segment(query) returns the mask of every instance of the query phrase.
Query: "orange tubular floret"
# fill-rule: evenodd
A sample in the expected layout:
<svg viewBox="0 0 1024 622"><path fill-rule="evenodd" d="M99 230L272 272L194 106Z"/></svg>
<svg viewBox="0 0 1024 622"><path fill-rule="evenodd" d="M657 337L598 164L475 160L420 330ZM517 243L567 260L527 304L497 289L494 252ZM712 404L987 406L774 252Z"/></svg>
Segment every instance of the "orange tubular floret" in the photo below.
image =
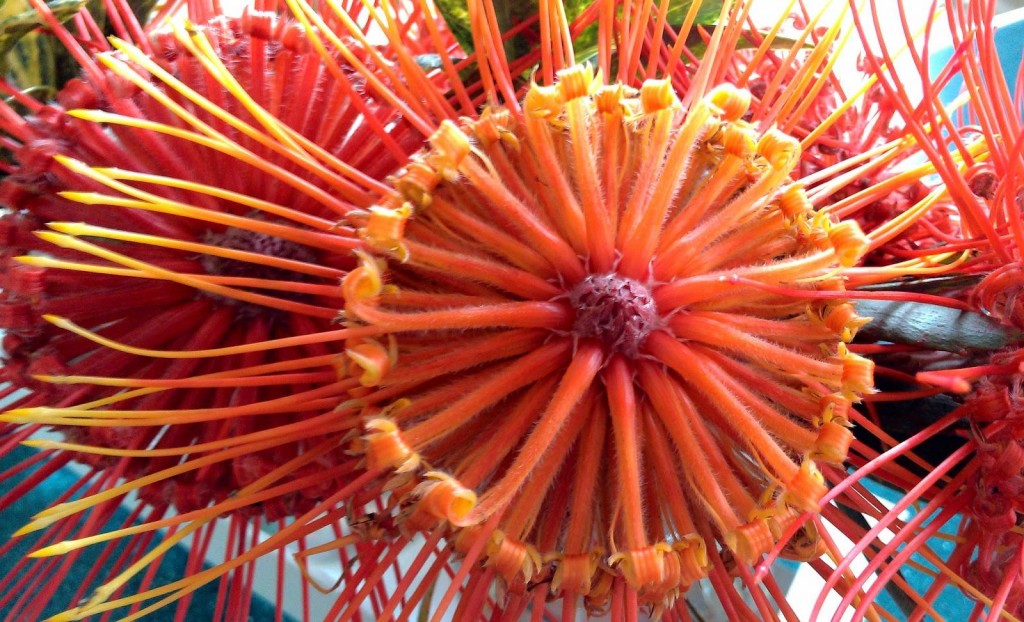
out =
<svg viewBox="0 0 1024 622"><path fill-rule="evenodd" d="M681 585L687 586L707 576L711 565L707 552L706 544L703 538L695 534L690 534L683 537L682 541L674 543L672 555L677 561L679 569L679 578Z"/></svg>
<svg viewBox="0 0 1024 622"><path fill-rule="evenodd" d="M773 169L781 171L788 171L794 166L800 155L800 143L795 139L775 129L771 129L762 136L757 145L757 153L766 159Z"/></svg>
<svg viewBox="0 0 1024 622"><path fill-rule="evenodd" d="M514 132L516 122L509 110L502 108L485 107L479 119L471 123L470 128L475 138L483 145L489 145L500 142L504 143L515 151L519 150L519 141Z"/></svg>
<svg viewBox="0 0 1024 622"><path fill-rule="evenodd" d="M386 347L375 339L365 339L358 343L346 348L345 353L350 360L349 373L353 376L358 376L360 384L365 387L377 386L383 378L396 362L396 344L392 336L390 347Z"/></svg>
<svg viewBox="0 0 1024 622"><path fill-rule="evenodd" d="M783 499L788 505L801 511L818 513L821 509L819 502L828 490L821 473L817 468L813 460L807 459L802 464L795 476L787 483Z"/></svg>
<svg viewBox="0 0 1024 622"><path fill-rule="evenodd" d="M598 570L601 553L595 552L570 555L555 554L552 558L554 562L554 571L551 586L551 590L553 594L566 593L575 594L586 596L590 594L592 583Z"/></svg>
<svg viewBox="0 0 1024 622"><path fill-rule="evenodd" d="M789 185L786 189L782 191L778 198L780 210L787 221L792 221L801 217L806 217L813 214L815 211L802 185L798 183Z"/></svg>
<svg viewBox="0 0 1024 622"><path fill-rule="evenodd" d="M610 566L618 569L632 588L639 590L645 586L658 584L664 580L665 574L665 555L673 549L667 544L662 542L639 549L620 552L611 555L607 561Z"/></svg>
<svg viewBox="0 0 1024 622"><path fill-rule="evenodd" d="M359 251L355 251L360 259L360 266L350 271L342 281L342 292L346 301L372 302L376 300L383 288L383 282L380 263L374 258Z"/></svg>
<svg viewBox="0 0 1024 622"><path fill-rule="evenodd" d="M400 473L414 470L420 464L420 457L403 440L396 424L389 419L384 418L370 419L363 427L368 431L364 438L365 444L365 452L368 470L392 468ZM397 402L394 407L401 408ZM409 402L402 400L403 405Z"/></svg>
<svg viewBox="0 0 1024 622"><path fill-rule="evenodd" d="M556 85L559 90L563 102L569 102L589 95L597 84L594 77L593 67L589 65L577 65L562 70L557 73L558 81Z"/></svg>
<svg viewBox="0 0 1024 622"><path fill-rule="evenodd" d="M759 558L773 547L776 541L767 518L757 518L725 534L724 539L726 544L740 562L745 565L753 565Z"/></svg>
<svg viewBox="0 0 1024 622"><path fill-rule="evenodd" d="M711 102L721 110L720 116L727 121L739 121L750 107L752 97L749 91L738 88L730 84L722 84L714 88L707 96Z"/></svg>
<svg viewBox="0 0 1024 622"><path fill-rule="evenodd" d="M433 135L428 140L433 149L426 161L445 179L453 182L458 176L458 168L469 154L471 150L469 139L455 123L449 120L444 120Z"/></svg>
<svg viewBox="0 0 1024 622"><path fill-rule="evenodd" d="M811 454L812 458L831 463L840 464L845 460L853 440L853 434L850 429L834 421L830 421L823 424L820 429Z"/></svg>
<svg viewBox="0 0 1024 622"><path fill-rule="evenodd" d="M531 117L557 123L556 117L563 111L563 98L558 86L544 86L532 84L524 97L523 106L525 113Z"/></svg>
<svg viewBox="0 0 1024 622"><path fill-rule="evenodd" d="M402 241L404 236L405 225L412 213L412 207L410 203L405 203L395 209L379 206L372 206L369 210L369 216L366 226L359 231L360 235L371 247L385 252L397 254L400 260L405 261L408 257L408 252Z"/></svg>
<svg viewBox="0 0 1024 622"><path fill-rule="evenodd" d="M640 101L642 111L646 114L650 114L664 110L668 110L677 107L679 103L670 81L666 80L646 80L642 85L640 91Z"/></svg>
<svg viewBox="0 0 1024 622"><path fill-rule="evenodd" d="M413 493L421 498L417 506L435 519L446 521L452 525L461 526L468 524L466 520L476 506L477 496L475 492L466 488L454 478L447 474L435 471L424 473L425 481L418 485Z"/></svg>
<svg viewBox="0 0 1024 622"><path fill-rule="evenodd" d="M695 534L689 534L680 541L671 545L671 550L664 555L664 578L659 584L646 586L643 593L645 599L655 604L656 608L669 606L689 585L707 576L710 564L703 538Z"/></svg>
<svg viewBox="0 0 1024 622"><path fill-rule="evenodd" d="M487 560L486 564L493 567L495 571L506 583L510 584L520 580L528 582L538 575L543 567L542 557L535 547L510 538L499 529L494 531L491 536L486 549Z"/></svg>
<svg viewBox="0 0 1024 622"><path fill-rule="evenodd" d="M421 161L414 160L407 164L401 173L394 182L395 189L407 200L420 209L424 209L430 205L432 192L442 180L441 175L429 165Z"/></svg>
<svg viewBox="0 0 1024 622"><path fill-rule="evenodd" d="M824 423L834 421L842 425L849 425L849 419L848 415L851 404L850 400L844 396L839 394L831 394L823 396L819 401L821 410L821 421Z"/></svg>
<svg viewBox="0 0 1024 622"><path fill-rule="evenodd" d="M625 87L621 84L603 86L598 89L593 98L595 109L598 113L618 115L625 112L627 105L624 100L625 94Z"/></svg>
<svg viewBox="0 0 1024 622"><path fill-rule="evenodd" d="M828 232L828 238L841 265L845 267L854 266L867 251L870 243L867 237L855 221L849 220L831 226Z"/></svg>
<svg viewBox="0 0 1024 622"><path fill-rule="evenodd" d="M854 305L848 302L844 302L839 304L830 306L824 320L824 324L830 330L836 333L840 334L842 341L849 342L854 338L858 329L870 322L872 318L867 318L859 316Z"/></svg>
<svg viewBox="0 0 1024 622"><path fill-rule="evenodd" d="M841 380L843 394L852 400L855 396L874 392L874 362L858 355L850 353L844 343L840 343L837 355L842 366L842 375Z"/></svg>
<svg viewBox="0 0 1024 622"><path fill-rule="evenodd" d="M726 124L721 128L722 138L721 136L722 145L726 154L743 159L747 159L753 156L756 151L757 145L756 134L750 127L738 124Z"/></svg>

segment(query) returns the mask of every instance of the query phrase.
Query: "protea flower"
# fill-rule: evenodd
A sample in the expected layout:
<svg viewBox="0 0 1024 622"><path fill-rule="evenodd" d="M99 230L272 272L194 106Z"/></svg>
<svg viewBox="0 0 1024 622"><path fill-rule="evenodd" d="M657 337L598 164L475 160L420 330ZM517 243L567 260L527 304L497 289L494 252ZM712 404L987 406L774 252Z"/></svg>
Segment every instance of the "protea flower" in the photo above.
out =
<svg viewBox="0 0 1024 622"><path fill-rule="evenodd" d="M772 579L751 572L767 552L808 560L836 550L822 524L823 498L852 447L862 463L875 455L855 442L848 424L864 419L850 405L873 391L872 363L847 345L862 325L847 287L947 269L954 254L942 249L891 265L855 268L863 254L907 230L928 204L869 232L828 212L841 197L843 214L855 215L931 171L926 165L898 178L881 173L909 149L892 127L859 144L873 157L843 157L823 135L860 126L826 107L843 93L830 70L839 27L817 31L814 17L788 49L744 26L752 1L724 2L715 29L694 28L695 2L680 26L667 23L668 4L597 2L570 25L560 4L546 4L534 21L542 43L534 54L508 59L492 4L468 3L476 53L459 66L480 80L466 85L452 61L455 49L427 3L406 7L326 4L319 10L295 0L288 16L249 13L231 20L192 6L201 23L117 44L117 54L81 50L86 77L63 93L75 112L36 106L29 122L8 110L10 132L26 146L13 179L12 246L36 253L7 263L11 280L35 274L50 290L11 289L27 334L11 386L36 390L5 418L14 444L42 425L61 425L70 441L34 443L63 453L108 456L88 497L44 511L21 532L49 528L42 558L172 525L176 532L57 619L72 620L131 605L133 619L232 572L241 581L253 560L297 542L300 566L314 555L337 554L340 575L333 617L352 618L365 606L379 619L408 618L419 607L465 619L512 619L555 598L569 620L579 604L632 620L643 607L672 620L687 617L680 595L707 576L732 620L794 615ZM276 534L229 551L226 563L126 597L119 592L176 542L230 515L243 539L245 520L282 519ZM89 294L115 299L139 277L153 282L167 316L145 317L145 304L69 306L85 320L48 308L68 293L61 274L97 273ZM91 507L106 507L134 489L154 508L146 524L94 537L95 521L73 539L66 518ZM572 35L597 28L598 52L592 65L576 62ZM293 85L338 116L283 104ZM310 548L304 538L322 529L334 530L334 541ZM835 588L869 607L847 573ZM439 603L428 597L446 571L454 576ZM685 46L690 35L705 41L704 61ZM439 68L426 70L417 53L438 52ZM733 575L754 593L751 607L732 583ZM887 182L845 191L863 176ZM31 616L44 600L23 600L20 610ZM43 242L28 232L52 220ZM415 551L408 567L395 561L410 546ZM55 351L45 375L37 360ZM872 500L858 488L853 507Z"/></svg>

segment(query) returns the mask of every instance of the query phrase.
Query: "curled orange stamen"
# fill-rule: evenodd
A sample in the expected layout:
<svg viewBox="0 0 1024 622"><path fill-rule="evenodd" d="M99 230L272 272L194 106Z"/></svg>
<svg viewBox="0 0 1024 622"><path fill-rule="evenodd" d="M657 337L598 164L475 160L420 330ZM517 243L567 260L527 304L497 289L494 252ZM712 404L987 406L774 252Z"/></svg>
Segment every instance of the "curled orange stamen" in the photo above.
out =
<svg viewBox="0 0 1024 622"><path fill-rule="evenodd" d="M609 557L608 562L609 566L616 568L622 573L628 583L636 589L640 589L644 586L660 583L664 579L665 573L664 556L672 550L668 544L662 542L639 549L619 552Z"/></svg>
<svg viewBox="0 0 1024 622"><path fill-rule="evenodd" d="M420 458L404 441L396 424L388 418L378 418L367 421L363 426L367 433L364 438L367 468L371 470L392 468L401 473L408 472L417 468L420 462ZM401 400L393 406L392 413L408 404L408 400Z"/></svg>
<svg viewBox="0 0 1024 622"><path fill-rule="evenodd" d="M786 485L786 490L783 496L783 500L792 507L805 512L820 512L819 502L828 490L824 482L824 478L812 460L806 459L796 474Z"/></svg>
<svg viewBox="0 0 1024 622"><path fill-rule="evenodd" d="M727 121L739 121L750 107L752 97L750 92L745 89L741 89L727 83L715 87L707 96L711 103L721 110L720 116Z"/></svg>
<svg viewBox="0 0 1024 622"><path fill-rule="evenodd" d="M812 458L831 463L840 464L845 460L853 440L853 434L851 430L835 421L830 421L823 424L820 430L811 454Z"/></svg>

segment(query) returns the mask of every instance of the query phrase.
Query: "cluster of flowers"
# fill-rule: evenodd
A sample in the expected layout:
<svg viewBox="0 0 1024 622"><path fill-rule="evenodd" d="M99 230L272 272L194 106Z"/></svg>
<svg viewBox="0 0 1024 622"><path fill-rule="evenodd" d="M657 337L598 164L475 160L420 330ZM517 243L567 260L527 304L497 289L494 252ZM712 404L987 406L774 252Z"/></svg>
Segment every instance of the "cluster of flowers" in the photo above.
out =
<svg viewBox="0 0 1024 622"><path fill-rule="evenodd" d="M1024 617L1024 407L1019 340L1024 333L1021 108L1002 76L991 25L995 2L972 0L928 21L928 30L948 29L956 53L929 77L926 40L907 41L921 74L907 78L879 32L878 7L837 4L838 20L795 3L772 24L749 17L764 2L542 1L514 22L488 0L469 0L464 18L473 39L460 42L431 1L260 0L231 16L212 0L170 2L143 28L123 0L106 1L110 40L85 9L63 24L44 3L32 0L41 20L82 68L47 104L1 81L0 146L12 153L0 185L0 327L4 328L0 456L23 444L39 450L4 472L0 512L72 460L87 466L78 484L16 532L0 554L31 538L31 553L0 580L0 607L15 619L78 620L103 615L131 621L170 604L184 616L194 590L219 580L218 617L245 620L256 560L270 554L303 570L301 601L312 586L336 594L329 618L508 620L610 615L613 620L689 620L686 593L698 581L710 586L728 620L798 619L770 570L777 556L806 562L824 578L815 617L831 591L843 601L829 615L891 620L934 615L952 589L988 619ZM57 590L88 546L104 552L71 599L59 602ZM159 585L155 569L175 544L193 544L181 579ZM227 521L231 535L223 563L203 568L214 527ZM860 41L862 83L840 78L835 64ZM336 567L337 585L320 586L307 570L312 558ZM956 75L969 93L947 109L939 92ZM119 529L108 522L129 493L137 508ZM901 491L895 508L875 496L881 486ZM910 570L928 575L929 590L907 579Z"/></svg>

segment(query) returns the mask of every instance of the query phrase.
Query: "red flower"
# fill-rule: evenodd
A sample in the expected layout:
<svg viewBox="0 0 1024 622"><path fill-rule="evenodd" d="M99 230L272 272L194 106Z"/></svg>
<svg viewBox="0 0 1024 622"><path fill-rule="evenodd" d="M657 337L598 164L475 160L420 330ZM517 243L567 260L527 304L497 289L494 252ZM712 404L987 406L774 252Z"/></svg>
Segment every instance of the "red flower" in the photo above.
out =
<svg viewBox="0 0 1024 622"><path fill-rule="evenodd" d="M34 531L91 506L97 518L113 510L127 491L137 490L156 524L170 508L184 515L164 525L211 515L203 509L221 503L212 517L240 513L239 527L254 519L274 521L310 510L326 492L349 481L352 467L334 438L358 424L334 408L357 382L338 369L339 346L351 333L334 324L343 302L337 285L353 263L351 250L361 244L344 220L354 207L365 206L384 187L380 181L423 141L413 112L403 114L377 90L396 88L393 51L311 39L298 21L278 14L246 10L239 18L212 17L200 26L143 34L127 12L119 15L137 46L88 38L80 49L64 28L54 28L83 62L83 76L64 87L53 104L43 105L11 92L30 112L23 117L4 104L0 116L16 157L0 187L3 202L0 324L5 328L4 393L14 404L3 425L5 451L47 425L60 426L64 441L32 440L50 465L59 466L73 458L87 462L98 478L87 499L59 506L21 531ZM38 618L46 597L11 592L13 616ZM87 539L103 527L103 520L94 519L73 535ZM68 539L68 529L49 530L42 545ZM408 86L445 80L407 73ZM240 491L267 489L272 491L238 504ZM54 589L71 564L64 564L41 593ZM423 15L413 14L403 24L425 29ZM53 571L38 565L34 578Z"/></svg>

